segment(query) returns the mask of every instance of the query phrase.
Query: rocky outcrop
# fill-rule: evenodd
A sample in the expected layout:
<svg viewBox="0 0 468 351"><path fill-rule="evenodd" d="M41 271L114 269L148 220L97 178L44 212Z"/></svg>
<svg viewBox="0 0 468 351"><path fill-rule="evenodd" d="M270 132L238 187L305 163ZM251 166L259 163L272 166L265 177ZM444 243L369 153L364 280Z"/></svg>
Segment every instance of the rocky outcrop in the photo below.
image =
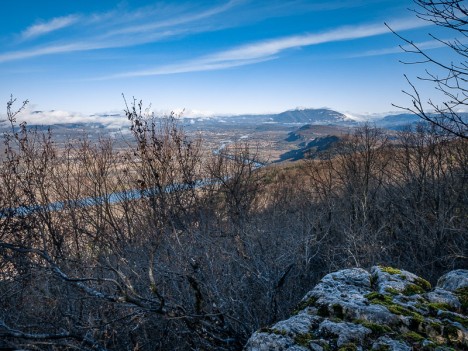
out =
<svg viewBox="0 0 468 351"><path fill-rule="evenodd" d="M389 267L375 266L369 272L363 269L347 269L326 275L315 288L306 294L290 318L258 331L252 335L244 350L253 351L279 350L302 351L310 350L317 351L337 350L342 351L375 350L383 351L430 350L468 350L468 270L458 270L447 273L439 279L436 287L432 289L429 282L409 272Z"/></svg>

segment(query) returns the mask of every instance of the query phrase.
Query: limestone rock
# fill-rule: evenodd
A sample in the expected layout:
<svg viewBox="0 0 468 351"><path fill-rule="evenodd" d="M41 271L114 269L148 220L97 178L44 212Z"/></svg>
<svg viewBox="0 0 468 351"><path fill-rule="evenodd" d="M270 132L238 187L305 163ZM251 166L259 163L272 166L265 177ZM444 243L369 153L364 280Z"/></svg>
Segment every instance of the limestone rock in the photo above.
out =
<svg viewBox="0 0 468 351"><path fill-rule="evenodd" d="M383 336L378 339L374 342L372 346L372 350L378 350L399 351L410 351L413 349L405 343L395 340L392 339L386 336Z"/></svg>
<svg viewBox="0 0 468 351"><path fill-rule="evenodd" d="M435 289L425 280L410 272L389 267L377 266L368 271L359 268L343 270L326 275L312 290L307 293L289 319L277 323L270 327L263 328L252 335L245 347L246 351L277 350L313 351L332 350L346 351L373 350L407 351L415 349L428 350L449 350L468 349L468 320L467 316L468 292L468 270L458 270L448 273L441 277Z"/></svg>
<svg viewBox="0 0 468 351"><path fill-rule="evenodd" d="M442 289L450 291L455 291L461 288L468 288L468 270L458 269L460 270L455 270L447 273L438 279L437 286Z"/></svg>
<svg viewBox="0 0 468 351"><path fill-rule="evenodd" d="M357 343L361 344L368 335L372 333L372 331L362 325L354 323L342 322L334 322L327 319L322 322L319 327L318 331L320 335L334 337L332 338L337 338L336 343L338 347L341 347L351 343Z"/></svg>
<svg viewBox="0 0 468 351"><path fill-rule="evenodd" d="M430 303L446 305L451 309L456 310L460 310L461 304L458 297L453 293L449 291L436 287L433 291L426 293L424 296Z"/></svg>

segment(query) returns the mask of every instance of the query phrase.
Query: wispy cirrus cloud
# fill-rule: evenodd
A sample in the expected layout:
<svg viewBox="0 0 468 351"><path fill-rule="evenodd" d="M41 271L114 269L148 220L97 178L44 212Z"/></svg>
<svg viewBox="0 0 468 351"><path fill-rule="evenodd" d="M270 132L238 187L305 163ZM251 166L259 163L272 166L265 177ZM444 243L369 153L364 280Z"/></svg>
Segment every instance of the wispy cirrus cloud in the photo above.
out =
<svg viewBox="0 0 468 351"><path fill-rule="evenodd" d="M352 40L385 34L389 34L388 28L382 23L373 24L350 26L346 26L319 33L299 35L285 37L266 40L240 46L227 50L176 64L161 66L150 69L122 73L100 78L101 79L108 79L143 76L160 75L224 69L234 67L253 64L277 58L283 52L287 50L296 49L309 46L341 41ZM426 22L410 19L406 20L393 21L392 28L397 31L401 31L419 28L430 25Z"/></svg>
<svg viewBox="0 0 468 351"><path fill-rule="evenodd" d="M126 34L141 34L147 32L151 32L160 28L171 27L180 25L205 19L220 14L229 10L241 3L245 1L241 0L231 0L226 3L200 12L189 12L171 19L163 21L153 21L150 23L138 24L116 29L108 32L105 36L112 36Z"/></svg>
<svg viewBox="0 0 468 351"><path fill-rule="evenodd" d="M0 53L0 63L4 62L55 54L113 48L129 47L159 41L163 39L207 31L216 30L226 25L219 20L215 24L211 24L209 20L215 20L216 16L228 11L246 0L230 0L222 4L208 8L195 8L189 4L181 5L171 5L162 6L158 4L130 11L119 9L100 14L96 13L85 16L72 15L55 18L50 21L33 25L24 30L21 34L23 41L30 39L41 37L63 28L76 24L77 30L69 34L66 39L51 41L44 40L43 44Z"/></svg>
<svg viewBox="0 0 468 351"><path fill-rule="evenodd" d="M67 16L54 18L46 22L34 24L26 29L21 33L21 39L26 40L38 37L55 31L75 24L79 20L79 16L75 15L71 15Z"/></svg>
<svg viewBox="0 0 468 351"><path fill-rule="evenodd" d="M32 25L20 33L24 42L30 39L47 39L47 35L64 28L74 26L76 30L70 32L65 39L49 41L45 40L41 45L14 48L0 54L0 63L50 55L106 49L130 47L228 27L244 20L252 21L252 16L268 18L278 16L295 8L305 11L325 11L334 9L361 6L365 0L340 0L311 3L303 0L284 1L273 0L266 6L244 0L226 0L225 2L208 8L201 8L189 4L158 3L129 11L120 8L104 13L94 13L86 15L71 15L54 18L49 21ZM240 66L273 59L275 55L285 50L335 41L348 40L387 33L388 29L380 24L344 27L317 34L307 34L269 40L239 47L212 55L174 65L167 66L136 72L123 73L119 76L165 74L218 69ZM240 16L231 16L228 22L221 15L241 6L245 5L252 10L245 19ZM416 22L412 19L406 23L402 20L394 29L414 28L421 26L421 22Z"/></svg>
<svg viewBox="0 0 468 351"><path fill-rule="evenodd" d="M55 45L44 47L40 47L32 49L26 50L14 51L3 54L0 54L0 63L4 62L17 60L46 55L83 50L93 47L89 44L74 43L72 44Z"/></svg>
<svg viewBox="0 0 468 351"><path fill-rule="evenodd" d="M220 70L263 62L275 59L275 56L266 56L257 58L237 60L219 60L208 57L183 62L179 64L167 65L151 69L145 70L122 73L109 76L94 78L90 80L104 80L129 77L135 77L159 75L165 75L183 73Z"/></svg>
<svg viewBox="0 0 468 351"><path fill-rule="evenodd" d="M180 35L184 33L184 29L179 29L177 30L171 30L161 31L145 37L125 39L122 39L118 41L110 40L104 40L101 38L91 41L76 41L68 43L43 46L25 50L12 51L4 54L0 54L0 63L48 55L57 54L104 49L125 47L137 45L159 40L177 35Z"/></svg>

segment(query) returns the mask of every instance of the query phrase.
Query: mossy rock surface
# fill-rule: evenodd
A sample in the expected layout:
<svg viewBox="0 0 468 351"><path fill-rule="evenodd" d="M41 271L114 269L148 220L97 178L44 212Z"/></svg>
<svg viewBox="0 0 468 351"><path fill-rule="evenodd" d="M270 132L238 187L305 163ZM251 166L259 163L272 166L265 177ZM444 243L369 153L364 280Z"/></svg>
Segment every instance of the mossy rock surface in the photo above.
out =
<svg viewBox="0 0 468 351"><path fill-rule="evenodd" d="M462 287L455 290L455 293L458 297L461 304L462 310L463 313L468 314L468 287Z"/></svg>
<svg viewBox="0 0 468 351"><path fill-rule="evenodd" d="M378 267L384 272L393 275L401 274L401 270L396 268L387 266L383 266L379 265Z"/></svg>
<svg viewBox="0 0 468 351"><path fill-rule="evenodd" d="M302 351L307 350L353 351L370 350L468 350L468 318L466 314L468 302L468 271L459 270L447 273L435 288L423 278L401 269L385 266L375 266L369 271L357 268L344 270L328 274L309 292L297 306L291 318L277 323L268 328L262 329L252 335L244 349L249 351L280 350Z"/></svg>

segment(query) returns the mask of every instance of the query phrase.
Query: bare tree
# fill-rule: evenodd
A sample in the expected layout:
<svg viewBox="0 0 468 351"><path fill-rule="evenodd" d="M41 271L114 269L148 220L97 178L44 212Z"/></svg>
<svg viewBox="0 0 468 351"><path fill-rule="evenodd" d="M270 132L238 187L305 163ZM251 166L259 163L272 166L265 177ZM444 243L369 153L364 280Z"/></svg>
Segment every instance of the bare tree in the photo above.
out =
<svg viewBox="0 0 468 351"><path fill-rule="evenodd" d="M412 107L399 107L416 114L424 120L436 125L449 133L462 138L468 138L468 117L461 112L468 104L468 89L467 85L468 75L468 47L467 43L468 31L468 9L464 0L413 0L417 8L413 10L417 17L449 31L452 36L452 39L443 39L431 33L431 38L447 49L451 54L446 61L430 53L420 45L390 29L407 44L400 47L407 53L415 54L417 58L412 61L402 62L406 64L416 64L427 65L425 76L418 76L419 80L432 83L444 101L438 102L431 98L427 99L423 98L416 85L405 75L410 87L410 91L404 91L412 100Z"/></svg>

